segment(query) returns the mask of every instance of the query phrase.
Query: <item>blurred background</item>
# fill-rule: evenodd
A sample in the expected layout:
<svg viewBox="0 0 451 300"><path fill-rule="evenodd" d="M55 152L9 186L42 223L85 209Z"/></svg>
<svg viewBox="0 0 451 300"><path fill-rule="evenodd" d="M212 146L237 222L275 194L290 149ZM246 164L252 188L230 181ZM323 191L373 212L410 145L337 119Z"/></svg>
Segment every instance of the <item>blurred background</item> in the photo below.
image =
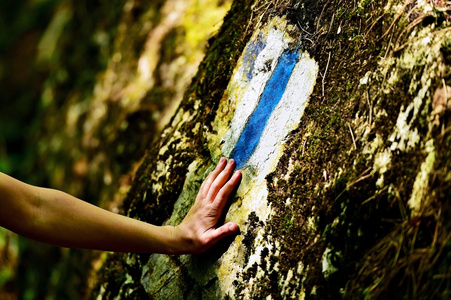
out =
<svg viewBox="0 0 451 300"><path fill-rule="evenodd" d="M199 0L159 0L151 1L129 0L30 0L26 1L4 0L0 2L0 171L31 184L55 188L115 212L120 212L121 205L139 163L175 111L203 56L209 39L214 36L231 4L230 0L207 1ZM94 251L61 249L25 239L0 227L0 299L79 299L87 297L96 280L96 273L105 258L105 253Z"/></svg>

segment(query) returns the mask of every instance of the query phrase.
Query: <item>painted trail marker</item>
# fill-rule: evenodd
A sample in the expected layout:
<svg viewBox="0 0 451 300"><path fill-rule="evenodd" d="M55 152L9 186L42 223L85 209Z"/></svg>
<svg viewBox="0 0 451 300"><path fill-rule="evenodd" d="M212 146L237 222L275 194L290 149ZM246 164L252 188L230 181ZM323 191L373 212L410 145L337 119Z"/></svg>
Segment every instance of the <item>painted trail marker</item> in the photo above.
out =
<svg viewBox="0 0 451 300"><path fill-rule="evenodd" d="M243 171L243 180L237 192L238 201L231 206L226 218L237 223L244 233L247 229L246 220L252 211L263 221L267 219L271 213L271 208L267 203L268 190L265 178L267 174L274 170L284 150L284 142L288 134L299 126L300 121L316 81L319 66L307 53L299 50L299 45L292 36L300 35L295 26L288 25L285 19L276 17L252 37L239 60L217 112L214 124L215 134L210 137L210 147L213 157L225 156L235 158L238 168ZM217 273L220 280L222 293L232 293L233 281L238 273L243 271L243 247L241 243L242 235L240 235L223 256ZM260 259L262 249L270 246L264 237L262 228L255 235L252 247L252 252L246 265L250 266Z"/></svg>
<svg viewBox="0 0 451 300"><path fill-rule="evenodd" d="M222 154L235 159L239 169L251 169L254 176L261 178L268 174L280 157L284 140L290 131L297 128L315 83L318 70L317 63L306 53L300 51L292 46L295 42L285 31L295 30L286 25L284 20L276 18L251 39L238 63L228 88L228 101L230 106L235 107L234 115L228 127L229 129L222 138L223 143Z"/></svg>
<svg viewBox="0 0 451 300"><path fill-rule="evenodd" d="M269 79L261 96L257 106L248 118L247 123L242 131L238 140L230 155L236 160L237 166L239 168L243 167L257 147L258 143L272 113L282 97L293 69L298 59L299 53L296 51L285 51L280 57L275 69Z"/></svg>

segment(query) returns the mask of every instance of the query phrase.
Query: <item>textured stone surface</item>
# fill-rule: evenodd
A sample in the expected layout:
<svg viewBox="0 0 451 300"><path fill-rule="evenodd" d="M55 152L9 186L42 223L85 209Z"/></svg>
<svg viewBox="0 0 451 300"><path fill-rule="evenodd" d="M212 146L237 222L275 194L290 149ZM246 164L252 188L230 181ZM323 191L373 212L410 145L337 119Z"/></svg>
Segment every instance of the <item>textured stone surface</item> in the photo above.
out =
<svg viewBox="0 0 451 300"><path fill-rule="evenodd" d="M174 257L161 255L137 256L134 264L117 261L136 273L144 293L158 299L183 297L188 298L297 298L380 297L386 295L418 296L445 295L438 287L449 281L444 277L437 285L432 278L441 272L440 265L450 265L442 253L447 247L448 223L442 214L450 209L445 202L449 178L448 155L448 100L435 100L438 104L433 104L433 94L447 91L449 64L449 38L447 5L431 2L328 2L298 1L294 3L269 1L260 5L235 2L220 31L211 44L194 80L154 152L147 157L137 174L126 204L128 214L151 222L177 224L187 212L203 179L221 156L234 157L243 173L243 179L226 212L225 219L237 222L241 232L202 255Z"/></svg>
<svg viewBox="0 0 451 300"><path fill-rule="evenodd" d="M191 205L202 181L222 155L235 158L243 172L243 181L231 200L224 219L236 221L241 231L200 256L114 254L98 260L92 276L91 298L210 299L252 299L423 298L448 298L450 285L449 232L451 165L450 139L451 41L449 4L443 1L359 1L347 0L251 1L234 1L220 29L209 38L205 56L163 130L152 146L136 138L122 140L116 133L140 133L133 129L121 130L155 108L145 105L157 103L162 85L164 98L183 94L169 92L182 76L179 71L192 68L182 63L191 54L172 55L166 52L172 42L179 46L181 30L197 41L195 33L201 28L202 13L187 14L197 6L181 1L162 1L148 10L133 10L137 2L126 1L123 14L125 27L118 26L118 40L105 71L94 85L92 104L73 100L64 105L77 108L68 115L69 132L82 139L93 152L93 170L102 170L103 163L121 158L128 167L136 160L140 162L123 205L124 214L155 224L178 224ZM115 182L122 172L107 169L100 178L105 184ZM126 123L108 117L109 112L127 112ZM107 145L117 145L116 151L94 151L104 139ZM61 140L56 138L46 144L51 149L61 149ZM176 26L185 11L189 26ZM55 171L55 182L63 182L65 172ZM136 44L143 45L143 52L136 56L132 50ZM124 195L128 182L119 193L112 193L120 200ZM128 140L141 151L125 147ZM83 124L84 132L78 132L74 124ZM82 159L76 169L84 171Z"/></svg>

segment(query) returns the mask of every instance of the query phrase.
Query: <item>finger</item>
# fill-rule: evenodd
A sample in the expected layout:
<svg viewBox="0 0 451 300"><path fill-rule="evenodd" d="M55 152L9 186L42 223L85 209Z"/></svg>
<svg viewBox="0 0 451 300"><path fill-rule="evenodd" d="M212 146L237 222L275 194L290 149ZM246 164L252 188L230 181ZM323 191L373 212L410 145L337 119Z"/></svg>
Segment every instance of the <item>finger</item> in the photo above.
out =
<svg viewBox="0 0 451 300"><path fill-rule="evenodd" d="M220 240L228 236L233 234L238 231L238 227L236 223L232 222L229 222L215 229L213 229L210 233L209 240L210 240L209 244L211 245L215 244Z"/></svg>
<svg viewBox="0 0 451 300"><path fill-rule="evenodd" d="M213 201L222 187L224 186L229 178L235 167L235 161L232 159L230 159L226 167L222 171L216 178L211 185L207 195L207 198Z"/></svg>
<svg viewBox="0 0 451 300"><path fill-rule="evenodd" d="M241 177L241 173L238 169L227 183L223 186L216 197L214 201L215 205L218 207L218 211L222 213L223 208L227 202L230 195L237 186L239 185Z"/></svg>
<svg viewBox="0 0 451 300"><path fill-rule="evenodd" d="M210 188L210 187L214 181L224 168L225 166L226 161L227 161L225 157L221 157L216 167L207 177L201 187L199 193L204 197L206 197Z"/></svg>

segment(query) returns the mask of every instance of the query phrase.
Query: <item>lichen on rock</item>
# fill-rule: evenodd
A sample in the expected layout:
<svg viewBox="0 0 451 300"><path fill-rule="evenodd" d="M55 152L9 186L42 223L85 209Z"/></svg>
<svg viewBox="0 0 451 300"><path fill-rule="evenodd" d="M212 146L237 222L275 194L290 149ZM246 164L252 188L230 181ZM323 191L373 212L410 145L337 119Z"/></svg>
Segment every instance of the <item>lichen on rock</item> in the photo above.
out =
<svg viewBox="0 0 451 300"><path fill-rule="evenodd" d="M448 238L451 225L446 217L451 210L446 200L450 197L450 85L451 39L449 5L441 1L249 1L234 1L219 31L209 39L204 59L198 66L197 72L155 143L139 155L140 163L123 206L126 215L156 224L178 224L188 211L202 182L221 156L233 157L243 174L241 185L231 199L224 220L234 220L240 227L239 234L223 241L203 255L172 256L152 254L117 254L105 259L97 274L98 280L91 297L146 297L158 299L230 298L235 299L291 299L382 298L395 295L406 298L431 298L447 296L449 280ZM195 23L199 13L187 14L196 7L174 1L160 1L161 14L143 13L135 36L126 36L126 28L120 25L114 53L95 86L93 103L73 101L67 121L72 132L82 117L86 118L83 141L95 148L98 129L106 136L117 128L123 133L135 119L147 119L138 113L147 105L154 105L159 96L181 99L180 88L172 94L171 87L181 77L180 66L198 54L177 52L181 44L201 43L198 34L202 23ZM105 113L121 110L137 112L111 125ZM133 56L126 42L139 37L145 52ZM123 24L131 24L132 1L126 1ZM195 27L185 29L190 41L181 39L182 20ZM107 151L97 157L97 167L110 160ZM113 183L119 178L113 171L101 179ZM172 44L175 52L166 52ZM54 148L63 144L54 140ZM187 17L172 19L183 14Z"/></svg>

